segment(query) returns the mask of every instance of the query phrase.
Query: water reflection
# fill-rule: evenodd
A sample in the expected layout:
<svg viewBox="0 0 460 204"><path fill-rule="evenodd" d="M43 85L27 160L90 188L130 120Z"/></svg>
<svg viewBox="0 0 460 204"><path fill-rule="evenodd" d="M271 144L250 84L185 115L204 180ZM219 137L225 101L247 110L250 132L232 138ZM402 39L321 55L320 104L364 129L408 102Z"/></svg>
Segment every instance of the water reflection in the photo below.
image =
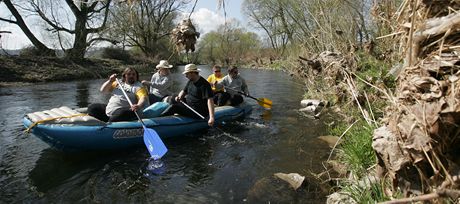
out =
<svg viewBox="0 0 460 204"><path fill-rule="evenodd" d="M76 86L76 98L77 106L80 107L87 107L89 103L88 104L89 96L89 87L87 82L78 82Z"/></svg>
<svg viewBox="0 0 460 204"><path fill-rule="evenodd" d="M260 116L261 116L264 121L270 121L272 118L272 114L271 110L264 110Z"/></svg>
<svg viewBox="0 0 460 204"><path fill-rule="evenodd" d="M30 172L28 176L33 186L35 186L38 192L46 192L67 183L72 178L76 176L86 178L92 174L87 173L104 167L103 166L108 162L116 158L117 154L113 152L97 152L75 153L65 153L51 149L44 149L34 167Z"/></svg>

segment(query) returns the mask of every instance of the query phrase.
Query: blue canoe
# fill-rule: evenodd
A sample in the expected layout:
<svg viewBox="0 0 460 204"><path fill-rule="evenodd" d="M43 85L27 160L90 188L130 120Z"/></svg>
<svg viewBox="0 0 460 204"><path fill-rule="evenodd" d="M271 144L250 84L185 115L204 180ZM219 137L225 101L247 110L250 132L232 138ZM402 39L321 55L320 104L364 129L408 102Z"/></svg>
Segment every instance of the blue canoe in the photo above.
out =
<svg viewBox="0 0 460 204"><path fill-rule="evenodd" d="M23 118L23 123L26 128L30 128L30 132L54 148L67 151L84 150L105 150L126 148L135 146L144 145L143 138L143 128L141 123L137 121L123 122L104 123L90 116L82 116L82 114L66 107L62 107L46 111L28 114ZM181 136L201 130L209 128L206 120L194 119L176 115L171 116L151 118L143 120L147 127L155 130L162 139ZM215 112L216 123L220 123L237 119L250 114L252 110L252 106L244 103L236 107L228 106L216 107ZM69 122L72 115L76 118L84 118L73 122ZM93 118L93 121L86 119L88 117ZM47 119L46 117L53 119L51 120ZM40 123L34 123L40 120Z"/></svg>

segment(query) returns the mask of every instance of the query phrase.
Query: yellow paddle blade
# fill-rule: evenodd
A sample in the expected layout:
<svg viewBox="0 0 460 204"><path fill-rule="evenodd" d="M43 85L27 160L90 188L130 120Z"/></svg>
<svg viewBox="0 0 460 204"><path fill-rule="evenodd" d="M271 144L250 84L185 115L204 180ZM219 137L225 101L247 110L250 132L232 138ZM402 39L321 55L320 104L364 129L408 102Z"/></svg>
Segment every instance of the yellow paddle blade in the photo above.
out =
<svg viewBox="0 0 460 204"><path fill-rule="evenodd" d="M270 109L272 108L272 101L266 98L258 98L257 100L259 105L265 108Z"/></svg>

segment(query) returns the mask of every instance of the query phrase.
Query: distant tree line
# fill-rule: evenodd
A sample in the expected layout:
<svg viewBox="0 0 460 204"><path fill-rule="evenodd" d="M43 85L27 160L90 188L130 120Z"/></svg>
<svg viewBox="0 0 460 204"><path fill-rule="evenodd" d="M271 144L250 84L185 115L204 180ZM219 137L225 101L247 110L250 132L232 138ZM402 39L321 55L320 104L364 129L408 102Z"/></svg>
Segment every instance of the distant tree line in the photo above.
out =
<svg viewBox="0 0 460 204"><path fill-rule="evenodd" d="M226 64L239 63L258 63L263 59L278 59L302 52L311 52L315 53L326 50L346 51L355 45L359 45L372 40L377 36L388 34L389 30L388 23L383 20L388 18L378 16L381 10L395 10L398 0L310 0L306 1L292 0L245 0L242 6L243 13L249 20L252 26L263 33L262 37L245 29L236 20L228 20L216 30L202 35L198 42L197 49L193 55L193 62ZM103 41L118 49L153 59L177 57L181 53L174 53L174 48L170 40L170 32L176 25L180 12L188 5L195 2L190 0L146 0L126 1L104 0L16 0L0 0L10 12L10 14L0 14L0 21L16 24L30 40L39 54L49 56L55 55L55 49L59 47L69 59L82 60L90 47ZM35 34L30 27L32 23L24 21L26 16L37 17L33 22L43 28ZM219 3L231 3L231 1L219 1Z"/></svg>

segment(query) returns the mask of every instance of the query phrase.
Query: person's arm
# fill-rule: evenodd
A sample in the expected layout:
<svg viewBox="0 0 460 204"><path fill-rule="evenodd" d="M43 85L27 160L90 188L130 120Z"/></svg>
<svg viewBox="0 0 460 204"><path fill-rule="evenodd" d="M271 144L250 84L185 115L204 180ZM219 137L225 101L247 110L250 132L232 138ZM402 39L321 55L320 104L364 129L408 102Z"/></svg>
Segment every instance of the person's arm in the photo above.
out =
<svg viewBox="0 0 460 204"><path fill-rule="evenodd" d="M132 111L136 111L140 109L142 109L142 107L144 107L145 102L146 104L148 94L146 89L145 88L141 88L136 92L136 96L138 100L138 102L137 103L132 105L131 108Z"/></svg>
<svg viewBox="0 0 460 204"><path fill-rule="evenodd" d="M225 86L228 86L228 76L226 76L221 79L223 80L218 81L215 84L216 89L220 89L218 90L224 89Z"/></svg>
<svg viewBox="0 0 460 204"><path fill-rule="evenodd" d="M242 83L241 90L242 88L242 90L245 94L247 97L249 94L248 87L244 79L242 78L241 77Z"/></svg>
<svg viewBox="0 0 460 204"><path fill-rule="evenodd" d="M156 74L153 74L150 81L144 80L140 82L145 86L150 87L153 83L155 79Z"/></svg>
<svg viewBox="0 0 460 204"><path fill-rule="evenodd" d="M114 84L116 83L114 83L117 76L117 74L112 74L106 82L104 82L100 89L100 91L106 93L110 93L116 85Z"/></svg>
<svg viewBox="0 0 460 204"><path fill-rule="evenodd" d="M179 96L176 96L175 100L178 102L182 100L183 100L183 99L185 96L185 91L183 90L177 95Z"/></svg>
<svg viewBox="0 0 460 204"><path fill-rule="evenodd" d="M172 81L169 77L165 77L161 82L157 83L150 82L150 86L157 89L162 90L164 90L168 88L173 85L173 79Z"/></svg>
<svg viewBox="0 0 460 204"><path fill-rule="evenodd" d="M187 94L187 92L189 85L191 82L192 81L188 81L185 87L184 86L184 90L183 88L178 95L179 96L176 96L175 100L178 102L184 99L186 94Z"/></svg>
<svg viewBox="0 0 460 204"><path fill-rule="evenodd" d="M208 124L209 126L213 126L215 121L214 114L215 110L214 112L214 103L213 98L208 98L207 103L209 113L209 117Z"/></svg>

